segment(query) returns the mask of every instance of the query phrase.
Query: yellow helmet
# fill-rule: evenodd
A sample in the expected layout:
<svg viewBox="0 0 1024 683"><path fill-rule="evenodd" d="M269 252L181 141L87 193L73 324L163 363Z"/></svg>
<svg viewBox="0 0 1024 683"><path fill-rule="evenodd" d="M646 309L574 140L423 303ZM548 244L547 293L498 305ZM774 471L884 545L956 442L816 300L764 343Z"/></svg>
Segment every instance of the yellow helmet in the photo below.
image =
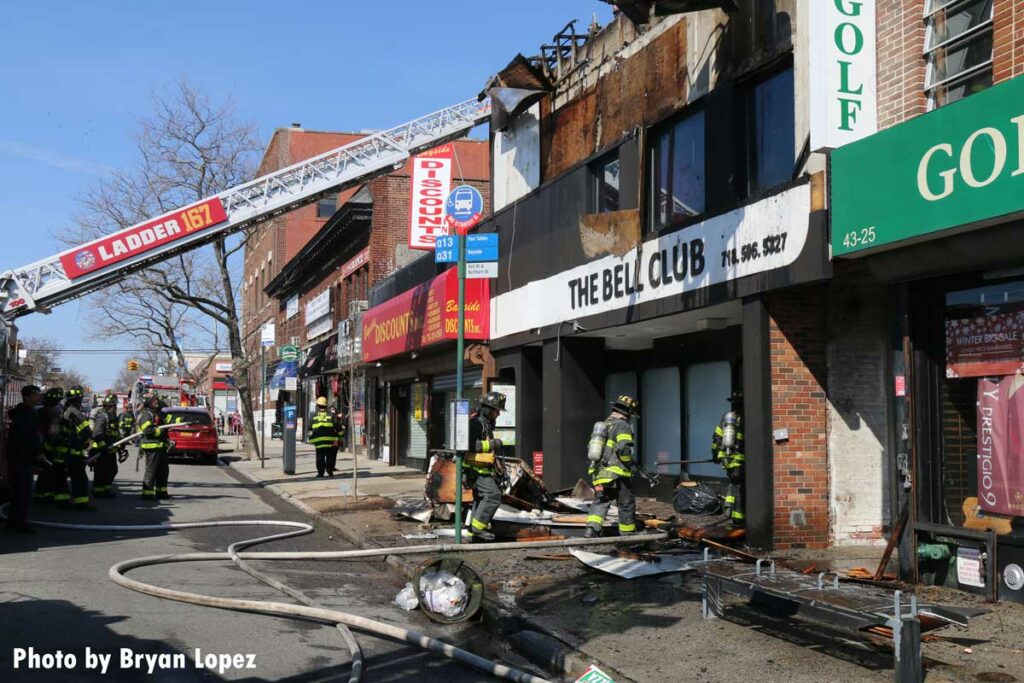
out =
<svg viewBox="0 0 1024 683"><path fill-rule="evenodd" d="M326 397L320 396L322 397L318 397L316 401L316 405L320 407L325 407L328 405L328 401Z"/></svg>

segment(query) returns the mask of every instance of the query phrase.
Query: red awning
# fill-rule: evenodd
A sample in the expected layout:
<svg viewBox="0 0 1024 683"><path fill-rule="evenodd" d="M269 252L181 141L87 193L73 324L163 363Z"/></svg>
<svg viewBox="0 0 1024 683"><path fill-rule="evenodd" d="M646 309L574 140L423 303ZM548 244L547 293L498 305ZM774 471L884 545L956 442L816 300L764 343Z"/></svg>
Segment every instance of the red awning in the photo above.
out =
<svg viewBox="0 0 1024 683"><path fill-rule="evenodd" d="M456 268L452 268L428 282L369 310L364 314L362 356L364 363L420 349L440 341L457 339L457 311L458 281ZM466 284L465 339L489 340L490 322L489 279L467 279Z"/></svg>

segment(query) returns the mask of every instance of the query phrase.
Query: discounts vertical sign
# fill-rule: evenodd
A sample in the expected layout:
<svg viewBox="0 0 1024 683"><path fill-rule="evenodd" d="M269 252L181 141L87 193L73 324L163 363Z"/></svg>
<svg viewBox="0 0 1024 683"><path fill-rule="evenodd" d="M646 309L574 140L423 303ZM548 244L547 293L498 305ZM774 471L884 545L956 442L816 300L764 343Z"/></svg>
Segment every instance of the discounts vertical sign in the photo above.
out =
<svg viewBox="0 0 1024 683"><path fill-rule="evenodd" d="M409 248L421 250L433 250L436 236L448 234L445 221L445 203L451 188L451 175L453 155L453 148L451 144L446 144L412 158L409 241Z"/></svg>

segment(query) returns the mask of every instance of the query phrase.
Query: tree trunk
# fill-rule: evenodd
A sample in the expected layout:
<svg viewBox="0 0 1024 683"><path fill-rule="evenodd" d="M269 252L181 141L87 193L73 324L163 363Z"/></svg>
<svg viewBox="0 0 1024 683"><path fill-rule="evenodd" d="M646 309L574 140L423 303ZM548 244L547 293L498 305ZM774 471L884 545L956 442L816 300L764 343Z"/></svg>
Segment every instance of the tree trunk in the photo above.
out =
<svg viewBox="0 0 1024 683"><path fill-rule="evenodd" d="M259 445L253 411L252 393L249 378L249 361L245 354L228 263L228 258L224 238L216 240L213 245L220 274L223 289L226 324L229 340L229 347L233 362L233 368L243 424L245 445L245 458L250 461L259 457Z"/></svg>

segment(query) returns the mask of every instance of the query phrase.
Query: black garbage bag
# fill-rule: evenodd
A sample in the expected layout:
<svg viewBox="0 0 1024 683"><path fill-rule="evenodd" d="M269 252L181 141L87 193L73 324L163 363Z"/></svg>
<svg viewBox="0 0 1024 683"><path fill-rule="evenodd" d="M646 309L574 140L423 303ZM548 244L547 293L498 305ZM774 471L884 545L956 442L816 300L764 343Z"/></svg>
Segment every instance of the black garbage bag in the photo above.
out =
<svg viewBox="0 0 1024 683"><path fill-rule="evenodd" d="M676 512L682 514L705 515L712 515L719 514L721 510L721 501L712 489L704 484L690 481L692 482L685 482L676 488L673 498L673 506Z"/></svg>

